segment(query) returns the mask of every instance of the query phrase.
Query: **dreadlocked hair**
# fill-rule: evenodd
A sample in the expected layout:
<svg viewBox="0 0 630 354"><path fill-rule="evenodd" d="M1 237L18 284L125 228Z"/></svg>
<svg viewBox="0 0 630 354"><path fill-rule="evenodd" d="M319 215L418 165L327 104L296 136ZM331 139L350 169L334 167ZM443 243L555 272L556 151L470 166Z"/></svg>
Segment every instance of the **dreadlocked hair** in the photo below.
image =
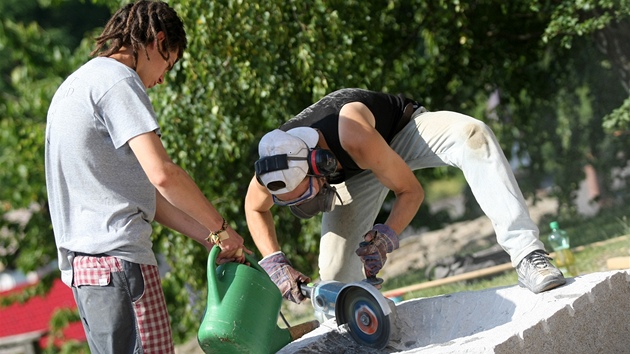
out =
<svg viewBox="0 0 630 354"><path fill-rule="evenodd" d="M145 47L156 39L158 32L163 31L166 39L158 46L158 51L164 59L168 61L171 51L177 51L179 60L187 46L186 34L181 20L173 9L167 4L161 1L149 0L141 0L134 3L126 5L115 12L105 26L103 31L96 39L96 48L89 54L92 56L97 55L101 57L106 57L118 52L123 47L131 48L133 55L133 68L137 65L138 52L143 49L148 57Z"/></svg>

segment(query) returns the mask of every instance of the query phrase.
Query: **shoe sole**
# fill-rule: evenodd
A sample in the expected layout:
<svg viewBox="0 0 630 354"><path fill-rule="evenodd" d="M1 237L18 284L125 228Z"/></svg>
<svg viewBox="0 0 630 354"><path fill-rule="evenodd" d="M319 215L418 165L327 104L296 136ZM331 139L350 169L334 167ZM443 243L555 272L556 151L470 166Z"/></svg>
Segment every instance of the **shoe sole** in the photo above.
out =
<svg viewBox="0 0 630 354"><path fill-rule="evenodd" d="M550 290L562 285L566 284L566 279L564 278L560 278L562 279L554 279L549 281L549 282L541 284L538 289L531 289L527 286L520 280L518 282L520 286L528 289L534 293L535 294L536 294Z"/></svg>

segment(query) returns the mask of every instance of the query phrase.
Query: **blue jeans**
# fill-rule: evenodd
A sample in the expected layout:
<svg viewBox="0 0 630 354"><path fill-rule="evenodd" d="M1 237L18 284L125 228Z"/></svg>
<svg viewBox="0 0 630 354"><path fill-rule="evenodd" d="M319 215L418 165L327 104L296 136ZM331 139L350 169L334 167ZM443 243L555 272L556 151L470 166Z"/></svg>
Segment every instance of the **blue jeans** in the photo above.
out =
<svg viewBox="0 0 630 354"><path fill-rule="evenodd" d="M498 242L509 255L514 266L532 251L545 248L538 237L539 230L531 218L525 201L510 166L493 133L483 122L460 113L445 111L423 113L419 110L414 113L410 122L394 138L390 145L405 161L412 170L444 166L452 166L461 169L478 203L493 225ZM332 212L323 213L319 260L320 276L322 280L334 280L344 282L361 281L364 277L362 264L355 252L365 233L371 229L389 190L379 182L371 171L365 171L336 186L344 204L336 206Z"/></svg>
<svg viewBox="0 0 630 354"><path fill-rule="evenodd" d="M84 327L90 349L93 354L107 353L114 354L123 354L127 353L140 354L144 352L133 306L133 302L138 300L144 292L144 281L140 265L123 260L119 260L122 266L122 271L107 271L105 267L92 270L101 274L101 283L74 282L72 289ZM109 274L109 281L106 280Z"/></svg>

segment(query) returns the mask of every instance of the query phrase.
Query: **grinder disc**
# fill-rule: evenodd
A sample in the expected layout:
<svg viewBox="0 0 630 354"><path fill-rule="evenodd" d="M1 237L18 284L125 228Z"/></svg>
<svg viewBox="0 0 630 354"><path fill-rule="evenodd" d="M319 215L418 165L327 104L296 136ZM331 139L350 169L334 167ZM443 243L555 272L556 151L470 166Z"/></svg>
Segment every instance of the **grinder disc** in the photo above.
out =
<svg viewBox="0 0 630 354"><path fill-rule="evenodd" d="M389 316L385 315L379 303L372 294L360 287L352 287L343 293L342 298L337 300L337 306L342 306L343 319L347 323L350 334L357 343L374 348L382 349L386 347L389 341L391 328Z"/></svg>

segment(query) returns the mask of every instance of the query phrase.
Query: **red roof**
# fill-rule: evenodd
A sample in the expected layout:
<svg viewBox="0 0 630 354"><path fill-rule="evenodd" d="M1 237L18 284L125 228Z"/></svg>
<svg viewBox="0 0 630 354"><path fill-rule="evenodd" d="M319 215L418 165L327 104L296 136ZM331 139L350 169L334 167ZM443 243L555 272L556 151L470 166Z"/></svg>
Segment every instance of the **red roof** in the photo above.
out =
<svg viewBox="0 0 630 354"><path fill-rule="evenodd" d="M6 337L39 331L48 331L50 319L55 311L59 309L67 308L76 309L76 304L71 289L60 280L56 279L53 284L50 292L43 297L39 296L34 296L25 303L14 303L7 307L0 307L0 338ZM86 337L81 322L73 322L64 331L64 336L67 340L72 339L80 341L86 341ZM0 292L0 298L19 292L32 285L25 285L27 286L18 287L5 292ZM41 347L45 347L46 343L46 336L40 342Z"/></svg>

